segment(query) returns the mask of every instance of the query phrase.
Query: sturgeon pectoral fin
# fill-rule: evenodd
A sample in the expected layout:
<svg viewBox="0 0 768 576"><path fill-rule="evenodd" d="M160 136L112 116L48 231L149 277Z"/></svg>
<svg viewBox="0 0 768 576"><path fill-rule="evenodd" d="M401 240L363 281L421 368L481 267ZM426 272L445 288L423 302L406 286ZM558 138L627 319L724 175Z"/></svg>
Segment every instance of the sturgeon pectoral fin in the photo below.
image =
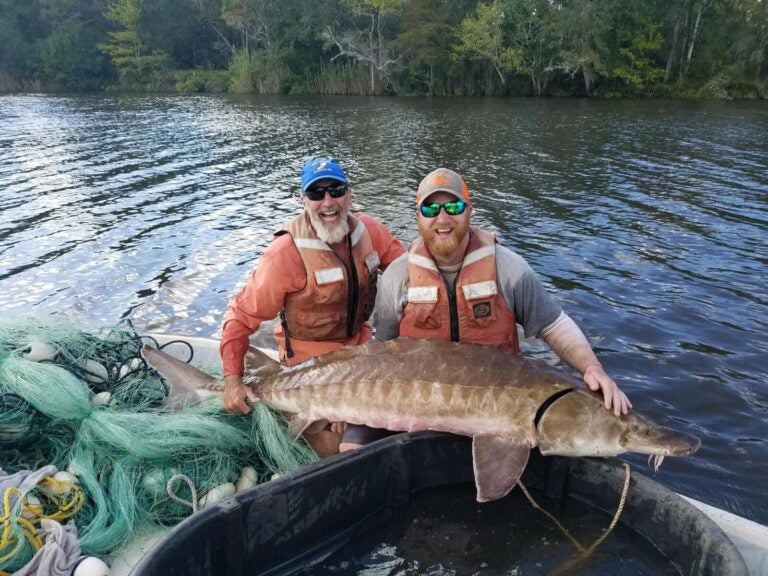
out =
<svg viewBox="0 0 768 576"><path fill-rule="evenodd" d="M503 497L516 485L525 468L529 457L531 446L527 441L505 436L483 435L474 435L472 449L474 471L478 502L486 502Z"/></svg>

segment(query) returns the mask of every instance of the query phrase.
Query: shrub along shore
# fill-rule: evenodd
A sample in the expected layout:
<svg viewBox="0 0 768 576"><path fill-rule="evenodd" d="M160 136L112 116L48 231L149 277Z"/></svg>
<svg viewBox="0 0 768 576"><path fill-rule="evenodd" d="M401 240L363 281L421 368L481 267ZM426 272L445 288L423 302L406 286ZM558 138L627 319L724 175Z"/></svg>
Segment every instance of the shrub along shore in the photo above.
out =
<svg viewBox="0 0 768 576"><path fill-rule="evenodd" d="M38 91L217 92L284 94L563 96L727 98L765 98L768 92L768 2L755 0L429 0L143 0L0 0L0 92Z"/></svg>

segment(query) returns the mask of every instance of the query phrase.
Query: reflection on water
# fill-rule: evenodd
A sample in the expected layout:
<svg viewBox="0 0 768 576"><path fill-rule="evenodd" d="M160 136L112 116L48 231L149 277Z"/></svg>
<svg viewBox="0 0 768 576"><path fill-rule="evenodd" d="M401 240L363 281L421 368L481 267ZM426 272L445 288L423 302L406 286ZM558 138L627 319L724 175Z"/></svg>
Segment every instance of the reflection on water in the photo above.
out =
<svg viewBox="0 0 768 576"><path fill-rule="evenodd" d="M502 500L484 504L477 504L473 484L429 490L419 494L405 506L375 517L345 545L323 561L300 572L301 576L525 576L561 574L578 574L582 576L649 576L680 575L679 571L645 539L620 524L585 560L578 561L579 551L564 533L530 505L518 490ZM556 510L570 536L587 548L601 536L611 521L610 516L573 499L563 506L536 493L536 502L545 509Z"/></svg>
<svg viewBox="0 0 768 576"><path fill-rule="evenodd" d="M0 305L5 314L65 314L110 324L127 317L147 329L209 336L216 335L230 293L257 261L278 225L300 211L296 198L299 169L308 157L327 154L339 157L353 181L355 206L385 221L404 241L414 238L414 190L421 177L441 164L463 173L472 191L476 223L497 232L501 241L525 256L587 333L610 372L629 393L636 407L658 420L701 435L704 447L694 457L666 462L656 479L676 490L759 521L768 522L762 479L768 472L768 343L767 234L768 222L768 110L763 103L622 102L547 99L426 99L126 96L75 97L0 96ZM647 471L642 459L629 459Z"/></svg>

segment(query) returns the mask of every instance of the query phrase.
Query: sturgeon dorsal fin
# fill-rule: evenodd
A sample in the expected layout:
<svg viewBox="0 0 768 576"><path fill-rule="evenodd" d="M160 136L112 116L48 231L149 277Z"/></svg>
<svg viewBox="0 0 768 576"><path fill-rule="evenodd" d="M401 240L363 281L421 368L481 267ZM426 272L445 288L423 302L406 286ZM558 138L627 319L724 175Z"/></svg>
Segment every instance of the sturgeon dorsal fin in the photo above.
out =
<svg viewBox="0 0 768 576"><path fill-rule="evenodd" d="M516 485L526 466L529 456L531 447L528 441L507 436L499 436L487 434L474 435L472 447L473 462L478 502L486 502L503 497Z"/></svg>

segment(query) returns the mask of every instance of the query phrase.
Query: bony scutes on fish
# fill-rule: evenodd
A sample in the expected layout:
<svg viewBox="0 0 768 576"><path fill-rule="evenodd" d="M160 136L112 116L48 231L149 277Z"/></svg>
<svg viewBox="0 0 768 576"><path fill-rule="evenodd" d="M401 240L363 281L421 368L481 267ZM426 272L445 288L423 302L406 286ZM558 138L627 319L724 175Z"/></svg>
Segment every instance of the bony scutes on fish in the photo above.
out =
<svg viewBox="0 0 768 576"><path fill-rule="evenodd" d="M512 355L492 347L432 340L422 341L400 339L387 342L374 342L325 354L309 362L287 369L254 348L247 354L244 378L268 406L292 414L291 429L297 435L308 431L324 421L338 421L397 431L436 430L473 438L473 461L478 502L504 497L517 483L526 466L530 450L537 446L543 455L584 456L613 456L626 452L649 454L657 465L664 456L686 456L699 449L699 438L656 424L637 412L619 417L604 408L601 395L589 391L568 374L540 362ZM186 403L200 400L195 391L217 389L216 379L157 350L145 348L141 355L169 382L169 398L182 398ZM478 377L478 367L482 367L482 377Z"/></svg>

